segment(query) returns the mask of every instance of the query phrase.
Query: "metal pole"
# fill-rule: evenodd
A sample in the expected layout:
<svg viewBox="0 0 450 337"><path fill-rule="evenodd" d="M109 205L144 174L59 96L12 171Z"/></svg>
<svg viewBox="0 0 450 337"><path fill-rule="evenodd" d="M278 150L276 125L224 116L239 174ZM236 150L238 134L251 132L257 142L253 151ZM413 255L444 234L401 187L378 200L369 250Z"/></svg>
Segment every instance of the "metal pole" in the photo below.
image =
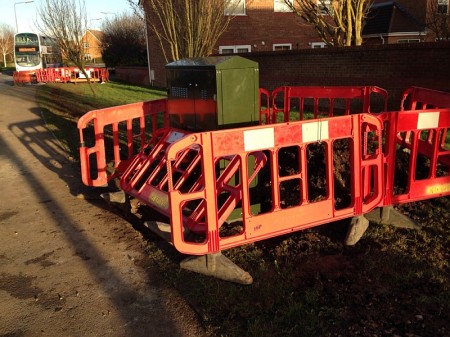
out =
<svg viewBox="0 0 450 337"><path fill-rule="evenodd" d="M148 65L149 79L149 83L151 87L153 84L152 73L151 68L150 57L150 53L148 37L147 21L147 17L145 14L145 21L144 19L145 27L145 36L146 40L147 56Z"/></svg>
<svg viewBox="0 0 450 337"><path fill-rule="evenodd" d="M17 21L16 8L16 4L18 3L14 3L14 9L15 19L16 29L16 33L18 33L18 25Z"/></svg>
<svg viewBox="0 0 450 337"><path fill-rule="evenodd" d="M18 33L18 25L17 21L16 6L17 4L30 3L34 2L34 0L28 0L30 1L26 1L18 2L14 3L14 9L15 19L16 29L16 33Z"/></svg>

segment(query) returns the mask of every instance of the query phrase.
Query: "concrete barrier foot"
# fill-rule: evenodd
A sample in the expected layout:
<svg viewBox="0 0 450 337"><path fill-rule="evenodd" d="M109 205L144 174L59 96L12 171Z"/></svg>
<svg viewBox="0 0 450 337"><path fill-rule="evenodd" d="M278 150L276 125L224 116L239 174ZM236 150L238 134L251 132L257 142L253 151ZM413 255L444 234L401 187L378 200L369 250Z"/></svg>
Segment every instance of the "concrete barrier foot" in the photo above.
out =
<svg viewBox="0 0 450 337"><path fill-rule="evenodd" d="M180 266L183 269L224 280L240 284L247 285L252 284L253 280L252 276L219 252L219 253L210 254L199 256L191 256L181 261Z"/></svg>

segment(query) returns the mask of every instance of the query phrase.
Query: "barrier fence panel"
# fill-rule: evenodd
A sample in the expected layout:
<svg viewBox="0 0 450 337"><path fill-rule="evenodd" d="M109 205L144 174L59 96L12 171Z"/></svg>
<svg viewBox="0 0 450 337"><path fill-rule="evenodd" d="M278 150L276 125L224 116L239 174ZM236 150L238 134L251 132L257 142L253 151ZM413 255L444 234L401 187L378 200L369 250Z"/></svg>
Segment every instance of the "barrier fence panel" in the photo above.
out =
<svg viewBox="0 0 450 337"><path fill-rule="evenodd" d="M299 114L299 120L314 118L330 117L341 115L348 115L352 113L363 113L376 112L371 110L371 104L378 103L378 112L387 111L388 96L387 92L381 88L372 86L354 87L344 87L340 86L332 87L302 86L298 87L294 86L285 86L274 89L272 93L272 113L271 122L276 123L278 115L282 114L282 121L287 122L293 119L291 115L293 111Z"/></svg>
<svg viewBox="0 0 450 337"><path fill-rule="evenodd" d="M386 205L411 202L442 196L450 195L450 109L435 109L401 111L388 113L383 116L388 133L386 146L387 186L388 186L385 201Z"/></svg>
<svg viewBox="0 0 450 337"><path fill-rule="evenodd" d="M270 110L271 112L270 101L270 94L268 90L261 88L259 88L259 122L261 125L266 124L270 124L271 122L271 115Z"/></svg>
<svg viewBox="0 0 450 337"><path fill-rule="evenodd" d="M446 186L450 183L449 172L449 166L450 134L448 130L449 118L448 109L435 109L439 108L450 108L450 93L443 92L425 88L411 87L404 90L399 112L391 112L378 116L383 120L386 137L386 143L384 147L386 172L386 193L384 205L388 205L426 199L445 195Z"/></svg>
<svg viewBox="0 0 450 337"><path fill-rule="evenodd" d="M35 71L17 71L13 72L13 81L15 85L21 85L29 83L33 83L37 80L36 79Z"/></svg>
<svg viewBox="0 0 450 337"><path fill-rule="evenodd" d="M165 168L161 180L167 179L167 185L163 193L151 196L140 189L147 185L158 187L152 180L156 168L149 165L148 171L138 177L145 180L136 189L134 195L141 200L153 200L155 208L166 208L170 219L173 243L180 252L199 255L216 252L224 249L345 218L370 211L379 205L383 198L383 162L381 148L381 122L375 117L368 114L361 114L285 124L191 134L180 139L169 146L164 157ZM200 155L198 169L194 171L195 182L190 184L196 188L179 189L181 179L191 179L175 173L181 158L193 150ZM195 217L197 225L194 232L186 219ZM345 200L336 201L336 196L345 190ZM343 156L342 160L336 161L336 156ZM364 183L369 178L369 184Z"/></svg>
<svg viewBox="0 0 450 337"><path fill-rule="evenodd" d="M419 109L442 108L450 108L450 94L445 92L425 88L415 87L410 87L405 90L403 94L400 109L403 110L415 110Z"/></svg>
<svg viewBox="0 0 450 337"><path fill-rule="evenodd" d="M61 67L57 68L48 68L36 70L36 76L37 82L48 83L52 83L59 82L63 83L72 82L87 82L87 78L78 68L74 67ZM88 77L91 81L96 82L105 82L109 80L109 73L107 68L97 68L87 67L85 69Z"/></svg>
<svg viewBox="0 0 450 337"><path fill-rule="evenodd" d="M123 106L91 111L81 117L78 122L78 126L80 138L80 158L83 183L90 186L104 186L108 181L121 174L128 165L129 161L149 142L153 133L157 130L168 126L168 119L166 115L166 99L131 104ZM108 172L108 163L112 163L110 167Z"/></svg>

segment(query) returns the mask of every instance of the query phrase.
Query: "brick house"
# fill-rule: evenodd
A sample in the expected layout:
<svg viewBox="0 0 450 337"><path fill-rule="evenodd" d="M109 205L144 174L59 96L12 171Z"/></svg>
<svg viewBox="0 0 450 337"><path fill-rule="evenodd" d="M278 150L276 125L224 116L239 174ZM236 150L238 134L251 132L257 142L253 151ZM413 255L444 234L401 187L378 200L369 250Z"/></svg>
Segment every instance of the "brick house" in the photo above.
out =
<svg viewBox="0 0 450 337"><path fill-rule="evenodd" d="M326 46L320 39L314 28L301 21L301 19L286 6L283 0L234 0L239 3L234 12L235 17L231 21L226 32L220 37L213 53L218 54L277 51L316 48L322 48ZM398 1L382 0L375 0L373 9L370 14L371 18L367 23L363 36L366 43L375 44L430 41L424 23L426 19L427 2L432 0L402 0ZM148 40L149 61L151 84L158 86L165 86L165 61L160 50L159 42L149 33ZM448 8L448 0L433 0L446 3ZM328 4L332 0L320 0ZM145 0L139 2L145 6Z"/></svg>
<svg viewBox="0 0 450 337"><path fill-rule="evenodd" d="M283 0L251 0L246 6L245 1L241 1L241 5L235 11L236 16L231 21L227 30L220 38L216 47L216 53L224 54L227 53L273 51L299 49L315 47L324 47L323 43L314 29L300 20L296 13L291 12L285 4Z"/></svg>
<svg viewBox="0 0 450 337"><path fill-rule="evenodd" d="M102 63L101 40L103 32L96 30L88 29L82 37L83 44L84 50L84 59L89 63Z"/></svg>
<svg viewBox="0 0 450 337"><path fill-rule="evenodd" d="M227 31L222 35L213 51L216 54L237 53L271 51L303 49L301 48L321 48L325 46L315 31L312 27L301 22L298 16L289 10L282 0L237 0L239 3L234 13L235 17L231 21ZM149 63L151 70L152 84L158 86L165 86L165 74L164 67L166 63L162 55L159 51L160 45L150 33L148 37ZM141 0L140 3L143 4L145 10L145 1Z"/></svg>
<svg viewBox="0 0 450 337"><path fill-rule="evenodd" d="M367 20L363 30L364 44L379 44L408 43L423 42L427 38L427 34L425 24L414 16L402 5L396 1L384 1L373 4L369 12Z"/></svg>
<svg viewBox="0 0 450 337"><path fill-rule="evenodd" d="M427 29L427 25L436 15L436 9L440 14L449 15L449 0L401 0L397 1L383 0L375 0L369 13L363 33L364 43L369 44L415 43L420 42L433 42L436 38L432 30ZM432 11L432 1L438 6Z"/></svg>

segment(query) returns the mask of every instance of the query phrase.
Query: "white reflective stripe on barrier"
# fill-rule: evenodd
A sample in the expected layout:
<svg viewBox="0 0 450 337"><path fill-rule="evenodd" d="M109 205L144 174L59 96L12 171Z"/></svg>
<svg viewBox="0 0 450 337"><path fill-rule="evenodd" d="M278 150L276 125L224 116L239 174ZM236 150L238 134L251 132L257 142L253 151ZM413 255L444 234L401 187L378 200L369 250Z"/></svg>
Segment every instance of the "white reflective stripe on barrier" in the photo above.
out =
<svg viewBox="0 0 450 337"><path fill-rule="evenodd" d="M433 129L438 127L439 123L440 112L436 112L419 113L417 125L417 129Z"/></svg>
<svg viewBox="0 0 450 337"><path fill-rule="evenodd" d="M244 151L251 151L269 148L273 148L275 143L274 138L274 128L267 128L263 129L244 131Z"/></svg>

